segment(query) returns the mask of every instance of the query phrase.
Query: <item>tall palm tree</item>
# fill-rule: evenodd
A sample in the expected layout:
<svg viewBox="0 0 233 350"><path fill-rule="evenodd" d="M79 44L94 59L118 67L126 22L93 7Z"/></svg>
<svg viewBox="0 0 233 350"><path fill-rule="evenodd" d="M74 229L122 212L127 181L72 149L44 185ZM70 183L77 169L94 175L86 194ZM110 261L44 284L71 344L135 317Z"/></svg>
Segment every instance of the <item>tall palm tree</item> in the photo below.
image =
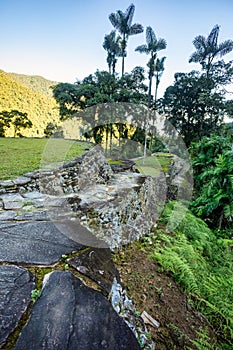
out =
<svg viewBox="0 0 233 350"><path fill-rule="evenodd" d="M126 49L129 36L135 35L143 32L143 28L141 24L132 24L132 22L135 10L135 7L132 3L123 14L123 12L119 10L115 13L111 13L109 17L109 19L112 24L114 28L116 28L121 35L121 39L120 44L121 48L122 64L122 77L124 74L124 60L127 54Z"/></svg>
<svg viewBox="0 0 233 350"><path fill-rule="evenodd" d="M141 45L136 48L135 51L137 51L141 53L150 54L150 59L147 65L149 68L148 76L149 80L148 99L148 108L150 108L151 104L151 97L152 81L155 71L155 61L158 51L165 49L167 45L165 39L157 39L157 38L153 30L149 25L146 29L146 44Z"/></svg>
<svg viewBox="0 0 233 350"><path fill-rule="evenodd" d="M154 97L155 109L156 107L157 96L158 88L164 69L164 64L166 57L162 57L161 59L157 58L155 64L155 80L156 78L155 86L155 95Z"/></svg>
<svg viewBox="0 0 233 350"><path fill-rule="evenodd" d="M224 41L218 45L218 38L220 27L219 25L215 25L206 39L203 35L196 36L193 41L193 45L195 46L196 50L191 56L189 60L190 64L192 62L199 63L202 65L202 69L206 71L207 78L209 78L211 69L213 64L213 60L218 57L222 57L233 50L233 40L228 40Z"/></svg>
<svg viewBox="0 0 233 350"><path fill-rule="evenodd" d="M115 31L111 31L111 33L107 35L105 35L103 44L103 48L107 51L107 61L109 69L109 73L114 75L115 73L115 68L117 61L117 57L119 57L121 52L120 43L120 36L116 36L116 32Z"/></svg>
<svg viewBox="0 0 233 350"><path fill-rule="evenodd" d="M147 65L149 68L148 76L149 80L148 97L148 114L147 119L145 122L145 131L144 152L144 158L146 158L147 137L148 131L148 122L150 112L149 112L151 105L151 101L152 97L151 95L152 85L152 81L155 71L155 61L157 54L158 51L165 49L167 45L165 40L163 39L157 39L157 38L153 30L149 25L146 29L146 44L141 45L136 48L135 51L137 51L141 53L150 54L150 58L148 63Z"/></svg>

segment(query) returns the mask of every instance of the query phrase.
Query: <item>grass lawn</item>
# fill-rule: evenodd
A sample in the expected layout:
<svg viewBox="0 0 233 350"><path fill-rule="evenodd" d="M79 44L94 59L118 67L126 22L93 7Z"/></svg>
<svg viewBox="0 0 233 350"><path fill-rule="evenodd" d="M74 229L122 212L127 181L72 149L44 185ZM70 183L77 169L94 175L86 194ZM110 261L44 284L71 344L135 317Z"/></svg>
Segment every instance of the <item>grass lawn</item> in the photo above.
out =
<svg viewBox="0 0 233 350"><path fill-rule="evenodd" d="M145 159L141 158L135 161L138 170L142 173L147 175L154 176L158 175L160 173L161 169L166 173L167 173L169 169L172 162L173 157L171 154L167 153L156 153L155 155L146 157Z"/></svg>
<svg viewBox="0 0 233 350"><path fill-rule="evenodd" d="M66 161L70 160L83 154L85 150L91 148L91 144L84 142L76 142L67 140L59 139L12 138L0 138L0 180L11 179L37 169L49 164L53 167Z"/></svg>

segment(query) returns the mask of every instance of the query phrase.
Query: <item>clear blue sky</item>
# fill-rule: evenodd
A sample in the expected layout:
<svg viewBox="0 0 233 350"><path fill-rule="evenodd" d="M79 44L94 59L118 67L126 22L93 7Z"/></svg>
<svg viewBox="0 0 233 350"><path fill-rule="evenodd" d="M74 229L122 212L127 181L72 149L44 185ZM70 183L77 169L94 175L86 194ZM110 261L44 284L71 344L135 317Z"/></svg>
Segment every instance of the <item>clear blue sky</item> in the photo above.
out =
<svg viewBox="0 0 233 350"><path fill-rule="evenodd" d="M110 1L104 0L97 1L93 0L86 1L74 0L0 0L0 39L1 45L0 68L7 72L11 72L34 75L39 75L52 80L72 83L94 72L97 68L101 70L107 70L106 53L102 46L104 35L109 33L113 28L108 18L109 14L119 9L125 11L132 1L136 8L134 18L134 23L141 23L145 28L149 25L153 28L157 36L163 38L167 41L167 49L160 52L159 57L166 56L165 70L160 85L160 95L164 93L165 88L172 84L175 72L187 72L193 69L199 69L199 64L188 64L189 57L194 50L192 43L194 37L200 34L207 36L215 24L221 25L219 38L220 42L227 39L233 39L233 0L163 0L159 1L153 0L114 0ZM126 71L130 71L133 67L140 65L146 67L148 56L134 52L135 47L145 42L145 33L129 37L128 54L126 61ZM226 62L233 58L233 52L225 57ZM121 66L119 58L117 69L120 73Z"/></svg>

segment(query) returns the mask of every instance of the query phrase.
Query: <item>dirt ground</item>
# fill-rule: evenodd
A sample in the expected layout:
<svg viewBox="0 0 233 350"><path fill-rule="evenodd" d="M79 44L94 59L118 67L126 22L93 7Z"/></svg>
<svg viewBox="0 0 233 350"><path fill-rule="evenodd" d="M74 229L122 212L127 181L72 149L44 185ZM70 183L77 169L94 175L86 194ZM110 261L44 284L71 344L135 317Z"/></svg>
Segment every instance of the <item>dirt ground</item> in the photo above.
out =
<svg viewBox="0 0 233 350"><path fill-rule="evenodd" d="M198 339L197 332L205 330L212 340L214 338L214 334L204 316L190 306L185 295L180 290L169 274L161 271L161 267L154 261L148 257L150 250L142 251L140 245L134 244L126 247L119 253L115 255L114 262L120 273L123 282L126 287L128 296L132 298L137 309L140 313L144 311L148 312L152 317L160 323L160 327L156 329L148 326L152 338L156 344L156 350L198 349L190 340ZM214 350L214 345L210 347Z"/></svg>

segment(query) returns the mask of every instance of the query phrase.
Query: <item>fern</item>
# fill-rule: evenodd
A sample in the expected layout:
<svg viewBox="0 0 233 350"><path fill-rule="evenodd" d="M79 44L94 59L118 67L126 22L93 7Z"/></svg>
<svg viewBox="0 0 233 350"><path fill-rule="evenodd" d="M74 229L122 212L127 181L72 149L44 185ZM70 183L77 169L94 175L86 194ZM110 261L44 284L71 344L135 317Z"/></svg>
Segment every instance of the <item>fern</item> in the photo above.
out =
<svg viewBox="0 0 233 350"><path fill-rule="evenodd" d="M196 281L191 268L190 267L180 256L171 249L167 248L167 249L162 252L164 253L153 253L152 257L159 262L162 266L164 270L171 271L174 275L175 281L180 282L184 285L185 289L189 291L189 292L198 293L198 289L196 283Z"/></svg>
<svg viewBox="0 0 233 350"><path fill-rule="evenodd" d="M190 339L190 342L194 345L197 350L212 350L212 345L208 334L208 330L206 330L200 329L197 333L197 339L195 340ZM188 347L187 350L192 350L192 348Z"/></svg>
<svg viewBox="0 0 233 350"><path fill-rule="evenodd" d="M227 339L227 344L233 345L233 310L232 306L233 294L233 253L232 255L233 245L232 240L221 239L217 239L213 233L202 220L198 219L188 210L183 220L172 234L165 234L164 231L159 231L156 239L156 243L151 257L157 261L162 267L166 271L172 272L174 278L186 292L194 296L199 301L197 305L200 311L208 317L211 322L218 326L217 331L222 337ZM174 203L170 203L166 206L162 220L163 223L167 223L174 207ZM198 345L204 346L204 339L202 339L203 343Z"/></svg>

